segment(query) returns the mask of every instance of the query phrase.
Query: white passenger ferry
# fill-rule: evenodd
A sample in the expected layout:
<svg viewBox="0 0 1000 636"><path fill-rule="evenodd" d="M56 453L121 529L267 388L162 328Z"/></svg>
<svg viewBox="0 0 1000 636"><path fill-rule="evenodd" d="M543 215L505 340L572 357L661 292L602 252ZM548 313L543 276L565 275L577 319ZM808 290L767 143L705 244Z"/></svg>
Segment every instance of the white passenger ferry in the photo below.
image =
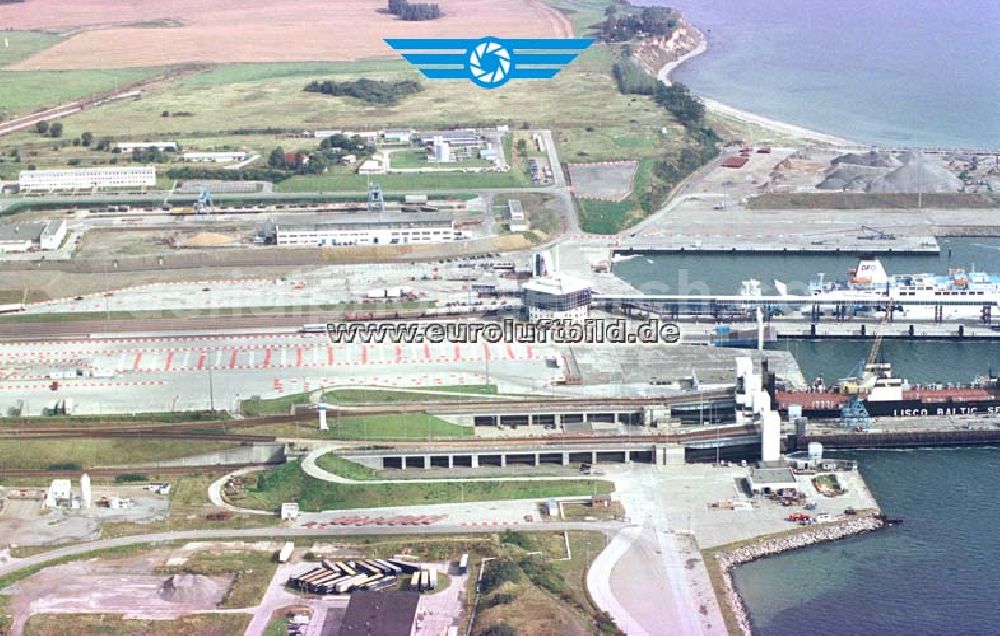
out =
<svg viewBox="0 0 1000 636"><path fill-rule="evenodd" d="M994 318L1000 316L1000 275L951 268L946 276L929 273L889 276L879 260L861 260L857 268L851 271L851 278L844 282L825 282L821 273L818 280L811 282L809 288L810 295L824 297L820 307L823 312L832 310L839 296L851 300L855 310L882 311L888 301L926 302L926 305L896 305L894 312L901 317L933 320L976 319L982 317L984 304L991 306ZM936 303L943 300L951 302L938 310ZM857 301L871 297L871 304ZM809 310L811 305L802 309Z"/></svg>

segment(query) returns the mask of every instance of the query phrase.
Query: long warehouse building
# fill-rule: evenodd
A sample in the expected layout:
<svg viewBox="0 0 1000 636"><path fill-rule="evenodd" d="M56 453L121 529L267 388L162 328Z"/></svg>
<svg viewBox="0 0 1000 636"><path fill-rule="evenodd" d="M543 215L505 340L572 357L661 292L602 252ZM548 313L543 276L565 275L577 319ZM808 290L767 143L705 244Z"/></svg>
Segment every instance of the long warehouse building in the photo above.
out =
<svg viewBox="0 0 1000 636"><path fill-rule="evenodd" d="M89 190L107 188L138 188L156 186L155 166L121 167L117 166L75 169L24 170L19 173L19 191Z"/></svg>
<svg viewBox="0 0 1000 636"><path fill-rule="evenodd" d="M276 244L280 246L314 246L387 245L454 241L454 215L450 212L412 213L398 213L386 212L381 214L349 213L333 216L327 215L309 220L292 217L278 220L274 227Z"/></svg>

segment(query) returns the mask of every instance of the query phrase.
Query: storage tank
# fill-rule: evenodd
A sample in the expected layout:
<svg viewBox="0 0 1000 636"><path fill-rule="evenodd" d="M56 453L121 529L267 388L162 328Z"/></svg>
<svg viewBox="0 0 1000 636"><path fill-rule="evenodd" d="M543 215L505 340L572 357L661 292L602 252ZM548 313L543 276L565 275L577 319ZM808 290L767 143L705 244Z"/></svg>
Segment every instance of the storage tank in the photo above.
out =
<svg viewBox="0 0 1000 636"><path fill-rule="evenodd" d="M822 461L823 449L822 443L818 442L810 442L807 447L808 458L812 464L818 464Z"/></svg>

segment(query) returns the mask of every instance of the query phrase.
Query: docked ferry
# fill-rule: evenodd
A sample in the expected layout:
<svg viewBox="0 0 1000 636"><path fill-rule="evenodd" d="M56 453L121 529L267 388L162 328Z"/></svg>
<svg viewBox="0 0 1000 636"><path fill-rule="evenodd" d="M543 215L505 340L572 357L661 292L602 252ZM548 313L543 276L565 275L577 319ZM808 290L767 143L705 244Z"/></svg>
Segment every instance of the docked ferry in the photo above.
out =
<svg viewBox="0 0 1000 636"><path fill-rule="evenodd" d="M900 318L950 320L977 319L983 316L983 306L1000 307L1000 275L951 268L946 276L927 273L889 276L878 259L861 260L848 281L829 282L823 280L823 274L809 284L809 295L822 297L824 302L803 307L807 311L817 308L821 311L831 311L841 297L857 311L884 311L886 304L898 300L913 302L951 301L948 305L894 305L894 311ZM870 297L871 303L863 302Z"/></svg>
<svg viewBox="0 0 1000 636"><path fill-rule="evenodd" d="M992 375L979 378L970 385L910 385L908 381L893 377L890 364L885 361L865 365L862 376L843 379L833 386L826 386L819 378L809 390L786 391L776 390L772 393L780 410L786 412L793 405L801 406L802 416L825 419L839 418L845 406L856 397L864 406L869 417L917 417L963 415L989 415L1000 414L1000 380Z"/></svg>

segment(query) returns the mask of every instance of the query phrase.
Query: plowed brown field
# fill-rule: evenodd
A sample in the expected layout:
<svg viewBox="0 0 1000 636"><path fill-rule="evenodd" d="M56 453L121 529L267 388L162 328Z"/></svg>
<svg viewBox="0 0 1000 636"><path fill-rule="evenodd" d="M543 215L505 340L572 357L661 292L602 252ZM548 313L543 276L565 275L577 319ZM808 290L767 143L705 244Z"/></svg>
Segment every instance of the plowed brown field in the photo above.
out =
<svg viewBox="0 0 1000 636"><path fill-rule="evenodd" d="M196 62L207 63L321 61L343 61L393 55L381 39L388 37L476 37L484 35L532 37L572 37L572 27L562 14L536 0L437 0L446 15L441 19L425 22L404 22L384 12L385 0L84 0L29 0L23 3L0 5L0 28L80 30L66 40L10 67L14 69L74 69L144 67Z"/></svg>

